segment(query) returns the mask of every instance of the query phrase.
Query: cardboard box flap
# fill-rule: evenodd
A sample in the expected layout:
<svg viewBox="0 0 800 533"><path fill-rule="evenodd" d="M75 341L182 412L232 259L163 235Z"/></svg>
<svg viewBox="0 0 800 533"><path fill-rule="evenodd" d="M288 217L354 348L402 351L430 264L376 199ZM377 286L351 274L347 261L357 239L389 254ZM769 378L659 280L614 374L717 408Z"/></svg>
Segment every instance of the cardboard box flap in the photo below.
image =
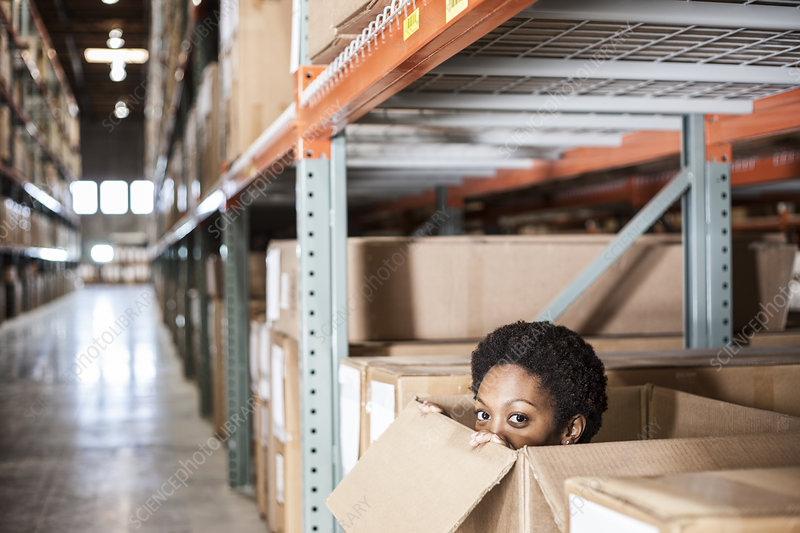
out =
<svg viewBox="0 0 800 533"><path fill-rule="evenodd" d="M406 532L411 531L450 532L455 530L490 489L499 483L515 463L518 453L498 445L491 445L473 449L468 442L473 430L449 418L436 414L422 415L418 408L419 402L413 401L379 439L374 442L350 473L328 497L327 504L346 532Z"/></svg>
<svg viewBox="0 0 800 533"><path fill-rule="evenodd" d="M527 447L522 450L549 506L558 527L564 531L568 515L568 501L563 486L568 478L592 476L600 480L613 476L651 476L678 473L740 468L744 466L754 468L765 468L789 466L800 466L800 448L797 444L798 433L763 434L697 439L684 439L598 443L590 445Z"/></svg>
<svg viewBox="0 0 800 533"><path fill-rule="evenodd" d="M585 497L592 493L599 493L629 505L661 520L669 521L702 516L751 516L800 514L800 467L687 473L643 478L611 478L600 480L593 478L574 478L566 481L567 493L579 494Z"/></svg>

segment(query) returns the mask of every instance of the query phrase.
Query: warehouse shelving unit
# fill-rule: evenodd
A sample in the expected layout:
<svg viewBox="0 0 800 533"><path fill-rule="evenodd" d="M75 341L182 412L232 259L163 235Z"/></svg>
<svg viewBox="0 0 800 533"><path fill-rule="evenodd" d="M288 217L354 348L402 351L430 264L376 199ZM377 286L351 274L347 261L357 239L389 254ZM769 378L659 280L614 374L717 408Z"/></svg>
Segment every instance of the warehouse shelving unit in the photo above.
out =
<svg viewBox="0 0 800 533"><path fill-rule="evenodd" d="M796 2L779 6L750 2L651 2L646 5L626 0L555 2L466 0L450 1L396 0L328 66L301 66L297 73L297 100L224 174L202 201L159 239L153 255L163 257L215 213L237 207L247 189L265 178L270 182L294 162L297 175L297 226L300 266L300 336L303 443L304 528L324 532L334 526L323 502L339 477L336 435L336 360L347 355L347 323L335 315L346 295L346 203L380 203L383 210L434 204L437 185L441 204L459 208L470 198L678 157L683 170L606 189L607 194L652 198L600 258L551 307L545 317L553 319L640 234L648 229L675 201L682 198L686 255L686 346L722 346L730 341L730 187L798 177L798 159L767 157L733 161L733 145L800 130L800 20ZM247 388L242 308L246 257L242 255L238 222L226 228L229 330L243 339L229 339L229 413L242 406ZM228 451L232 485L247 484L246 448L237 438ZM413 12L421 22L415 32L404 32L404 23ZM325 323L335 325L332 338L320 334ZM435 143L435 155L424 146ZM416 194L400 201L385 200Z"/></svg>
<svg viewBox="0 0 800 533"><path fill-rule="evenodd" d="M80 260L77 242L78 217L72 211L67 190L79 171L78 106L35 4L31 2L21 2L13 6L13 14L0 7L0 23L4 47L0 77L0 100L8 113L8 121L4 124L7 160L0 163L0 192L27 213L35 213L47 233L39 232L27 221L5 222L1 231L4 240L14 233L25 232L26 238L15 244L0 244L0 267L32 268L45 273L53 273L73 283L77 278L72 267ZM31 150L33 166L22 161L24 155L16 150L16 141L11 142L15 130L20 133L20 145ZM29 303L22 310L35 303L27 283L23 283L22 300ZM54 237L53 229L60 234L72 233L72 237L59 244ZM46 163L51 164L54 171L48 178ZM49 290L42 298L54 296ZM53 241L49 248L47 240Z"/></svg>

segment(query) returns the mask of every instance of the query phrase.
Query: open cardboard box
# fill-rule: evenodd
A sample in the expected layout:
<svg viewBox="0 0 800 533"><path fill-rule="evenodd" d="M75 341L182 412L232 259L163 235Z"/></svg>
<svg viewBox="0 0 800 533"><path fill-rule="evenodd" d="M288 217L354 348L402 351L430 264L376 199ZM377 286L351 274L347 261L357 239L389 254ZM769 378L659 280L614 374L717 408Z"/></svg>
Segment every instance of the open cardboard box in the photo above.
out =
<svg viewBox="0 0 800 533"><path fill-rule="evenodd" d="M597 440L619 438L619 442L604 442L567 446L526 447L516 451L492 443L473 449L471 445L473 401L470 396L434 398L458 419L435 414L422 415L413 401L364 455L329 497L326 503L346 532L402 531L449 532L554 532L565 529L568 507L563 487L566 479L578 476L639 476L746 467L760 468L800 465L800 419L648 386L616 393L607 415L607 425ZM640 438L656 440L628 440L634 423ZM633 404L633 413L623 408ZM671 415L658 419L662 411ZM627 403L621 395L631 395Z"/></svg>
<svg viewBox="0 0 800 533"><path fill-rule="evenodd" d="M346 474L375 439L388 427L405 405L417 395L459 395L468 392L471 382L471 376L468 356L438 355L434 357L425 356L353 357L340 360L339 372L340 394L340 428L342 461ZM370 424L374 415L377 422L374 427Z"/></svg>
<svg viewBox="0 0 800 533"><path fill-rule="evenodd" d="M800 467L781 468L733 470L678 474L654 477L618 478L573 478L566 481L566 490L570 505L569 533L588 533L598 531L624 531L628 533L760 533L800 532Z"/></svg>

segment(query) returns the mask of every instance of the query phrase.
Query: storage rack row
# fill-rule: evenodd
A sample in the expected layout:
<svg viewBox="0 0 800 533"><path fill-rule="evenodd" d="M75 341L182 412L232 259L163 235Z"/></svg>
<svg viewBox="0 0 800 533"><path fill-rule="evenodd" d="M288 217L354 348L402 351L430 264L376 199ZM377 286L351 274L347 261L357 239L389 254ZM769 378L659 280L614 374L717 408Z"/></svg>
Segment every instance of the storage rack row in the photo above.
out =
<svg viewBox="0 0 800 533"><path fill-rule="evenodd" d="M308 531L330 531L334 524L323 503L341 474L337 461L337 360L347 356L347 321L335 312L346 307L346 252L348 197L356 190L371 192L372 213L429 205L436 201L458 213L470 199L556 182L563 183L651 163L680 158L680 169L638 185L649 197L600 258L591 264L540 318L556 318L623 250L679 200L682 206L685 258L685 341L687 347L720 347L730 342L730 204L733 187L798 178L797 149L735 160L733 151L754 141L796 135L800 128L800 22L797 7L734 2L674 2L584 1L394 0L330 65L308 66L299 46L296 100L225 172L199 203L160 236L153 250L156 268L167 284L190 279L203 280L206 255L211 251L209 229L222 216L227 319L228 413L238 413L249 401L246 294L249 197L252 189L267 180L276 196L295 186L299 268L304 527ZM232 487L249 484L251 434L240 426L228 437L229 480ZM502 158L504 141L480 135L485 130L525 135L511 157ZM441 151L458 144L451 154L459 163L444 164L425 145ZM304 37L307 3L300 1L299 34ZM380 176L388 187L359 175L364 170ZM597 58L596 43L616 43ZM201 306L207 301L202 282L198 284ZM287 177L287 163L294 164L296 178ZM318 334L333 323L333 335ZM399 201L386 200L401 194L412 195Z"/></svg>
<svg viewBox="0 0 800 533"><path fill-rule="evenodd" d="M72 210L70 184L80 173L79 110L62 67L34 2L27 0L0 3L0 135L0 301L0 318L5 319L33 308L80 285L75 268L79 259L79 220Z"/></svg>

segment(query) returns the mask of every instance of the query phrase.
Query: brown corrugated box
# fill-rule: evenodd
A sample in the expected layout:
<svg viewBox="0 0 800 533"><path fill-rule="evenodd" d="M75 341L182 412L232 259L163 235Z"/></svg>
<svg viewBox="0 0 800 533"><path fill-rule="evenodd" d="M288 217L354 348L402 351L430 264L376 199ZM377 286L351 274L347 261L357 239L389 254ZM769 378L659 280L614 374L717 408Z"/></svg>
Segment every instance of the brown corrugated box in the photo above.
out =
<svg viewBox="0 0 800 533"><path fill-rule="evenodd" d="M268 468L275 474L270 476L270 498L267 515L270 528L273 533L302 533L302 465L300 405L300 379L299 358L297 341L287 336L273 331L271 335L271 389L270 393L271 413L271 430Z"/></svg>
<svg viewBox="0 0 800 533"><path fill-rule="evenodd" d="M258 300L266 305L266 251L261 252L250 252L248 258L248 268L249 296L251 300Z"/></svg>
<svg viewBox="0 0 800 533"><path fill-rule="evenodd" d="M313 64L329 63L340 52L358 35L390 4L392 0L309 0L308 13L308 54Z"/></svg>
<svg viewBox="0 0 800 533"><path fill-rule="evenodd" d="M349 341L414 339L429 340L480 338L497 327L518 320L530 320L598 254L611 240L611 236L524 237L354 238L348 239ZM635 243L558 321L586 335L660 333L679 333L682 328L682 250L678 238L646 236ZM281 253L281 277L290 278L278 288L296 291L280 298L290 309L281 308L277 328L286 333L297 330L297 257L286 263ZM296 241L274 241L269 248L296 249Z"/></svg>
<svg viewBox="0 0 800 533"><path fill-rule="evenodd" d="M260 515L265 518L268 514L269 502L269 477L271 472L268 464L269 452L269 403L255 396L254 399L253 425L254 433L254 463L257 507Z"/></svg>
<svg viewBox="0 0 800 533"><path fill-rule="evenodd" d="M565 527L568 509L564 486L565 479L578 476L644 476L743 467L759 468L800 465L799 434L747 434L763 428L761 415L774 419L775 414L729 405L725 421L696 409L690 412L676 411L669 434L680 435L683 421L703 420L709 434L729 433L736 436L627 441L559 446L528 447L512 450L492 443L473 449L468 442L473 428L441 415L422 415L413 402L374 444L328 498L327 504L347 532L402 531L439 531L480 532L491 531L556 532ZM454 400L468 410L472 400L468 397ZM646 437L649 429L645 426L640 432ZM698 402L714 402L700 398Z"/></svg>
<svg viewBox="0 0 800 533"><path fill-rule="evenodd" d="M219 255L210 254L206 259L206 284L208 296L210 298L221 298L224 294L224 280L223 261Z"/></svg>
<svg viewBox="0 0 800 533"><path fill-rule="evenodd" d="M225 162L229 163L236 159L295 100L295 80L290 71L290 59L292 24L292 0L239 0L237 9L230 12L238 14L238 18L231 23L236 26L230 46L222 50L220 61L223 100L226 104L226 139Z"/></svg>
<svg viewBox="0 0 800 533"><path fill-rule="evenodd" d="M800 530L800 467L784 467L782 468L729 470L630 478L573 478L566 481L566 491L569 504L569 532L576 533L625 530L631 533L726 533L734 531L741 533L781 533Z"/></svg>
<svg viewBox="0 0 800 533"><path fill-rule="evenodd" d="M224 426L227 420L226 385L226 347L225 334L226 330L224 301L217 298L212 298L209 303L209 342L212 377L212 416L215 433L222 437L225 437Z"/></svg>
<svg viewBox="0 0 800 533"><path fill-rule="evenodd" d="M604 353L600 356L605 366L609 386L638 385L650 383L741 405L774 411L800 417L800 350L795 346L778 347L751 347L736 349L732 347L716 350L682 350L616 354Z"/></svg>
<svg viewBox="0 0 800 533"><path fill-rule="evenodd" d="M370 420L373 407L371 403L372 390L368 376L370 368L386 367L385 371L371 374L376 379L388 384L396 390L391 400L394 406L390 410L392 420L414 395L431 395L454 394L465 391L469 386L469 367L470 359L468 355L437 355L433 356L371 356L352 357L340 360L339 372L341 453L345 473L349 470L370 445ZM399 366L411 367L410 372L405 377ZM431 374L426 380L415 379L425 373ZM440 379L433 377L438 371Z"/></svg>

